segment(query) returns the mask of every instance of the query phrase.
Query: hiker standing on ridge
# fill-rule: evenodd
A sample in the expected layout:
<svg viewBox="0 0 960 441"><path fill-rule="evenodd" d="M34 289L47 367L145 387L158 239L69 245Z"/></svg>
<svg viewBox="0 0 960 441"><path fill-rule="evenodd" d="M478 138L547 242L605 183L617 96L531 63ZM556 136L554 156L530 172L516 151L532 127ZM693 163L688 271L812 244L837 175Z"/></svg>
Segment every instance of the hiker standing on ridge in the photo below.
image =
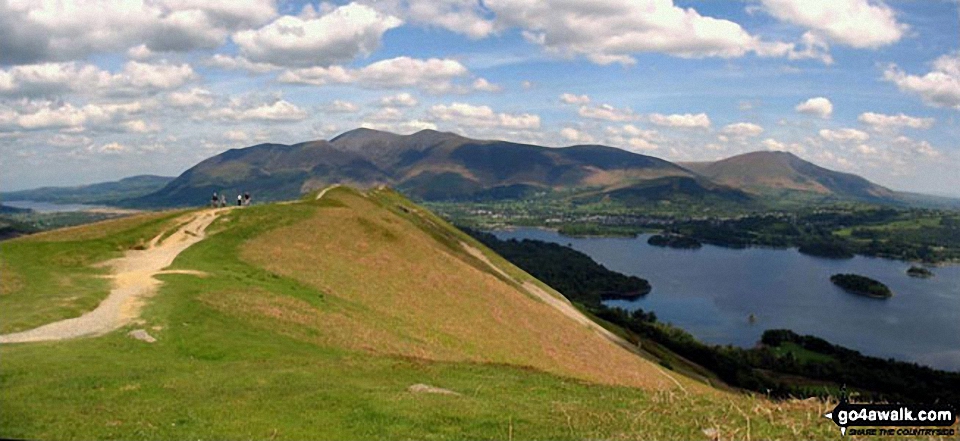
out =
<svg viewBox="0 0 960 441"><path fill-rule="evenodd" d="M244 192L244 204L245 206L249 206L250 205L251 197L249 192Z"/></svg>
<svg viewBox="0 0 960 441"><path fill-rule="evenodd" d="M221 193L220 200L220 207L222 208L227 206L227 203L226 198L224 193Z"/></svg>
<svg viewBox="0 0 960 441"><path fill-rule="evenodd" d="M217 192L213 192L213 194L211 200L211 206L212 208L216 208L219 200Z"/></svg>
<svg viewBox="0 0 960 441"><path fill-rule="evenodd" d="M242 194L238 194L237 199L237 206L242 206L243 199L242 198Z"/></svg>

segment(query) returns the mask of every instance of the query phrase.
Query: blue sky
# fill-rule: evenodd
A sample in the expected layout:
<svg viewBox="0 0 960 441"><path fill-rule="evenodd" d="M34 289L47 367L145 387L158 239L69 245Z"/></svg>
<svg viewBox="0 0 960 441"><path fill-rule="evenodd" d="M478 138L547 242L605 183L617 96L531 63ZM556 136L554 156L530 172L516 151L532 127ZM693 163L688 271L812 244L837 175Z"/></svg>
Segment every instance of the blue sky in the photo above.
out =
<svg viewBox="0 0 960 441"><path fill-rule="evenodd" d="M189 0L59 2L55 5L23 0L0 1L0 189L88 183L145 173L175 175L205 158L228 149L266 142L292 143L329 137L362 126L408 134L428 127L485 139L502 139L556 146L595 142L676 161L711 160L755 150L787 150L825 167L861 174L890 188L960 196L960 120L960 13L955 1L806 0L692 1L651 0L543 1L393 0L317 3L247 0L218 3Z"/></svg>

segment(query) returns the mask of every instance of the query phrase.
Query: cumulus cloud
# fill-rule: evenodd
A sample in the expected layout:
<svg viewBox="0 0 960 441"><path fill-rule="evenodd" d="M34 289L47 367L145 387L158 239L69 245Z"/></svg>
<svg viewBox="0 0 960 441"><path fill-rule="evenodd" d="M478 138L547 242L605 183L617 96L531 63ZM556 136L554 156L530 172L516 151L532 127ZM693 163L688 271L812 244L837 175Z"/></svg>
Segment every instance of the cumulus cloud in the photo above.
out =
<svg viewBox="0 0 960 441"><path fill-rule="evenodd" d="M48 63L14 66L5 70L0 70L0 94L23 96L47 96L68 93L80 93L94 95L136 95L153 93L163 90L176 89L197 77L189 64L147 63L129 60L119 72L112 73L91 64L83 64L74 62L56 63Z"/></svg>
<svg viewBox="0 0 960 441"><path fill-rule="evenodd" d="M216 54L205 61L205 65L227 70L242 70L254 73L267 73L282 68L270 63L263 63L253 62L242 56L231 56L220 54Z"/></svg>
<svg viewBox="0 0 960 441"><path fill-rule="evenodd" d="M214 98L213 94L208 90L198 87L194 87L187 91L172 92L167 97L167 101L171 106L178 107L209 107L213 104Z"/></svg>
<svg viewBox="0 0 960 441"><path fill-rule="evenodd" d="M143 110L143 105L137 102L118 104L89 104L77 107L70 103L61 103L49 101L41 101L37 102L29 102L19 111L7 111L0 114L0 124L13 125L25 130L58 129L72 129L83 130L89 125L103 125L114 124L125 120Z"/></svg>
<svg viewBox="0 0 960 441"><path fill-rule="evenodd" d="M125 131L132 133L138 133L142 134L149 133L154 133L159 132L160 128L159 124L153 123L148 123L142 120L138 120L125 121L122 125L121 125Z"/></svg>
<svg viewBox="0 0 960 441"><path fill-rule="evenodd" d="M328 104L325 108L326 111L330 113L354 113L359 111L360 109L358 105L354 103L348 101L340 100L334 100Z"/></svg>
<svg viewBox="0 0 960 441"><path fill-rule="evenodd" d="M842 128L837 130L823 129L819 131L819 136L824 139L831 142L846 142L850 141L863 143L871 137L867 133L856 129L848 128Z"/></svg>
<svg viewBox="0 0 960 441"><path fill-rule="evenodd" d="M540 128L541 122L539 115L527 113L512 114L508 113L498 113L488 106L476 106L465 103L455 102L449 105L440 104L432 106L429 111L430 115L441 121L452 122L462 127L481 128L495 128L519 130L534 130Z"/></svg>
<svg viewBox="0 0 960 441"><path fill-rule="evenodd" d="M772 138L767 138L760 143L767 149L773 151L782 151L791 152L798 155L802 155L806 154L806 149L801 143L784 143Z"/></svg>
<svg viewBox="0 0 960 441"><path fill-rule="evenodd" d="M307 112L294 104L282 99L280 99L268 104L262 104L250 106L243 106L238 103L234 103L229 107L218 109L208 113L211 116L225 120L242 121L254 120L263 121L299 121L307 118Z"/></svg>
<svg viewBox="0 0 960 441"><path fill-rule="evenodd" d="M585 94L581 95L577 95L569 93L564 93L560 95L560 101L565 104L584 105L589 104L590 100L589 96Z"/></svg>
<svg viewBox="0 0 960 441"><path fill-rule="evenodd" d="M926 103L932 106L960 109L960 52L939 57L932 64L932 70L921 76L907 74L895 65L891 65L884 71L884 79L893 83L902 91L918 95Z"/></svg>
<svg viewBox="0 0 960 441"><path fill-rule="evenodd" d="M570 127L566 127L560 130L560 134L563 139L569 142L582 144L585 143L591 143L595 142L594 138L590 134L580 130Z"/></svg>
<svg viewBox="0 0 960 441"><path fill-rule="evenodd" d="M351 69L340 66L304 68L286 71L278 77L279 82L320 86L330 84L353 84L365 88L388 88L417 87L435 93L441 93L456 90L451 80L469 75L467 68L457 61L450 59L417 59L403 56L395 58L379 61L358 69Z"/></svg>
<svg viewBox="0 0 960 441"><path fill-rule="evenodd" d="M477 78L472 84L472 89L477 91L492 92L498 92L502 90L501 86L491 83L484 78Z"/></svg>
<svg viewBox="0 0 960 441"><path fill-rule="evenodd" d="M753 123L743 122L730 124L721 129L721 133L727 136L743 138L759 136L764 130L761 126Z"/></svg>
<svg viewBox="0 0 960 441"><path fill-rule="evenodd" d="M705 113L693 114L675 114L667 115L655 113L649 116L650 122L660 126L680 128L692 128L707 129L711 126L711 122L709 118Z"/></svg>
<svg viewBox="0 0 960 441"><path fill-rule="evenodd" d="M379 105L383 107L415 107L418 103L417 99L407 92L403 92L395 95L382 97L379 101Z"/></svg>
<svg viewBox="0 0 960 441"><path fill-rule="evenodd" d="M391 132L399 134L409 134L421 131L422 130L437 130L437 126L433 122L425 121L418 119L413 119L411 120L393 122L378 122L364 121L361 125L361 127Z"/></svg>
<svg viewBox="0 0 960 441"><path fill-rule="evenodd" d="M415 23L438 27L466 35L471 38L478 39L491 35L496 29L493 22L485 17L486 12L478 1L449 0L408 0L404 2L395 2L387 7ZM385 2L378 2L379 6Z"/></svg>
<svg viewBox="0 0 960 441"><path fill-rule="evenodd" d="M795 108L796 111L802 113L817 116L824 119L830 118L833 112L833 105L830 100L824 97L814 97L816 98L811 98L799 104Z"/></svg>
<svg viewBox="0 0 960 441"><path fill-rule="evenodd" d="M794 43L766 42L748 33L737 22L700 15L695 9L678 7L670 0L602 0L590 2L574 2L559 0L487 0L483 2L448 0L407 0L407 8L395 8L413 21L432 24L476 38L484 37L506 29L517 28L527 40L539 45L549 52L570 56L583 56L598 64L620 63L635 64L634 54L646 52L660 52L682 57L738 57L750 52L758 55L797 58L823 58L819 47L804 42L807 48L800 50Z"/></svg>
<svg viewBox="0 0 960 441"><path fill-rule="evenodd" d="M657 150L659 147L656 143L664 140L656 130L648 130L639 128L632 124L627 124L620 126L609 126L605 129L608 136L604 139L610 144L634 151L648 151Z"/></svg>
<svg viewBox="0 0 960 441"><path fill-rule="evenodd" d="M815 35L825 37L835 43L857 48L877 48L895 43L901 39L908 27L897 21L895 12L881 1L861 0L761 0L764 9L776 18L810 29Z"/></svg>
<svg viewBox="0 0 960 441"><path fill-rule="evenodd" d="M109 154L118 154L127 152L130 149L126 146L117 142L109 142L111 143L104 144L94 149L98 152Z"/></svg>
<svg viewBox="0 0 960 441"><path fill-rule="evenodd" d="M379 47L382 36L387 31L404 23L399 18L381 13L369 6L353 3L335 8L326 14L313 18L284 15L257 30L246 30L235 33L232 38L240 50L241 54L251 61L282 66L327 66L350 61L359 56L367 56Z"/></svg>
<svg viewBox="0 0 960 441"><path fill-rule="evenodd" d="M932 158L941 156L941 152L936 149L927 141L921 140L915 140L905 136L899 136L893 140L893 146L909 154L915 154Z"/></svg>
<svg viewBox="0 0 960 441"><path fill-rule="evenodd" d="M140 46L149 51L184 51L216 48L223 44L230 33L262 24L276 16L273 0L238 0L227 2L211 2L195 0L138 1L110 0L83 1L73 0L42 2L27 0L10 0L0 3L0 49L0 64L20 64L81 59L91 54L105 52L118 52Z"/></svg>
<svg viewBox="0 0 960 441"><path fill-rule="evenodd" d="M889 115L871 112L866 112L859 115L858 120L870 126L874 130L880 132L892 131L902 128L922 129L923 130L930 129L935 122L934 118L913 117L900 113L896 115Z"/></svg>
<svg viewBox="0 0 960 441"><path fill-rule="evenodd" d="M578 114L585 118L604 120L618 122L631 121L639 118L631 109L627 108L620 109L608 104L602 104L597 106L582 105L578 110Z"/></svg>

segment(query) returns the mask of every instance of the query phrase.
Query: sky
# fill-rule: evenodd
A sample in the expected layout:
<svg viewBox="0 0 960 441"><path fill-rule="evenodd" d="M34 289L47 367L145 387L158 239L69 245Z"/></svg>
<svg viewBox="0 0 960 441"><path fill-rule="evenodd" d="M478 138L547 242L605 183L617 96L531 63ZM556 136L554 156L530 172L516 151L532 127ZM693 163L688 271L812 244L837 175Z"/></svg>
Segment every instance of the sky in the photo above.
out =
<svg viewBox="0 0 960 441"><path fill-rule="evenodd" d="M805 0L688 1L678 0L360 0L332 3L244 0L58 1L0 0L0 190L92 183L141 174L177 175L202 160L226 150L267 142L289 144L332 137L360 126L406 134L425 129L448 131L479 139L500 139L557 147L579 144L604 144L673 161L714 160L755 150L786 150L824 167L858 174L893 189L960 196L960 16L957 1Z"/></svg>

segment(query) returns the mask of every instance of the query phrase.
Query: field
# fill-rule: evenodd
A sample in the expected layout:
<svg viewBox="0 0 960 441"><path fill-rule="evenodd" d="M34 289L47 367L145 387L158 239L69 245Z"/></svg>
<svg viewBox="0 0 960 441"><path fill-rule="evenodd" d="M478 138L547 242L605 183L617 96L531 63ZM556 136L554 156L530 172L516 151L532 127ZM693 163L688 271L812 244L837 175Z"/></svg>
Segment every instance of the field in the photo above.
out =
<svg viewBox="0 0 960 441"><path fill-rule="evenodd" d="M502 270L496 272L455 244L472 240L388 190L361 195L349 189L337 189L319 201L251 207L226 214L209 228L207 238L180 254L173 268L203 271L207 276L172 274L159 276L165 282L136 324L101 337L59 342L0 346L1 437L41 439L333 439L406 438L429 439L622 439L649 438L672 439L806 439L838 436L837 428L819 416L833 405L815 400L774 402L764 398L716 390L656 366L607 341L517 288L528 276L483 248L484 255ZM74 250L74 236L105 245L62 273L83 274L83 264L107 258L176 222L168 214L112 229L99 225L50 236L4 242L2 252L16 248L20 261L36 258L26 250L58 243L64 253ZM4 286L12 273L25 288L42 270L3 271ZM38 298L18 312L4 308L4 322L49 303ZM416 383L448 389L457 395L409 392ZM126 336L130 329L145 329L158 340L151 344ZM56 309L36 314L35 322L71 315ZM38 287L31 296L44 296Z"/></svg>

